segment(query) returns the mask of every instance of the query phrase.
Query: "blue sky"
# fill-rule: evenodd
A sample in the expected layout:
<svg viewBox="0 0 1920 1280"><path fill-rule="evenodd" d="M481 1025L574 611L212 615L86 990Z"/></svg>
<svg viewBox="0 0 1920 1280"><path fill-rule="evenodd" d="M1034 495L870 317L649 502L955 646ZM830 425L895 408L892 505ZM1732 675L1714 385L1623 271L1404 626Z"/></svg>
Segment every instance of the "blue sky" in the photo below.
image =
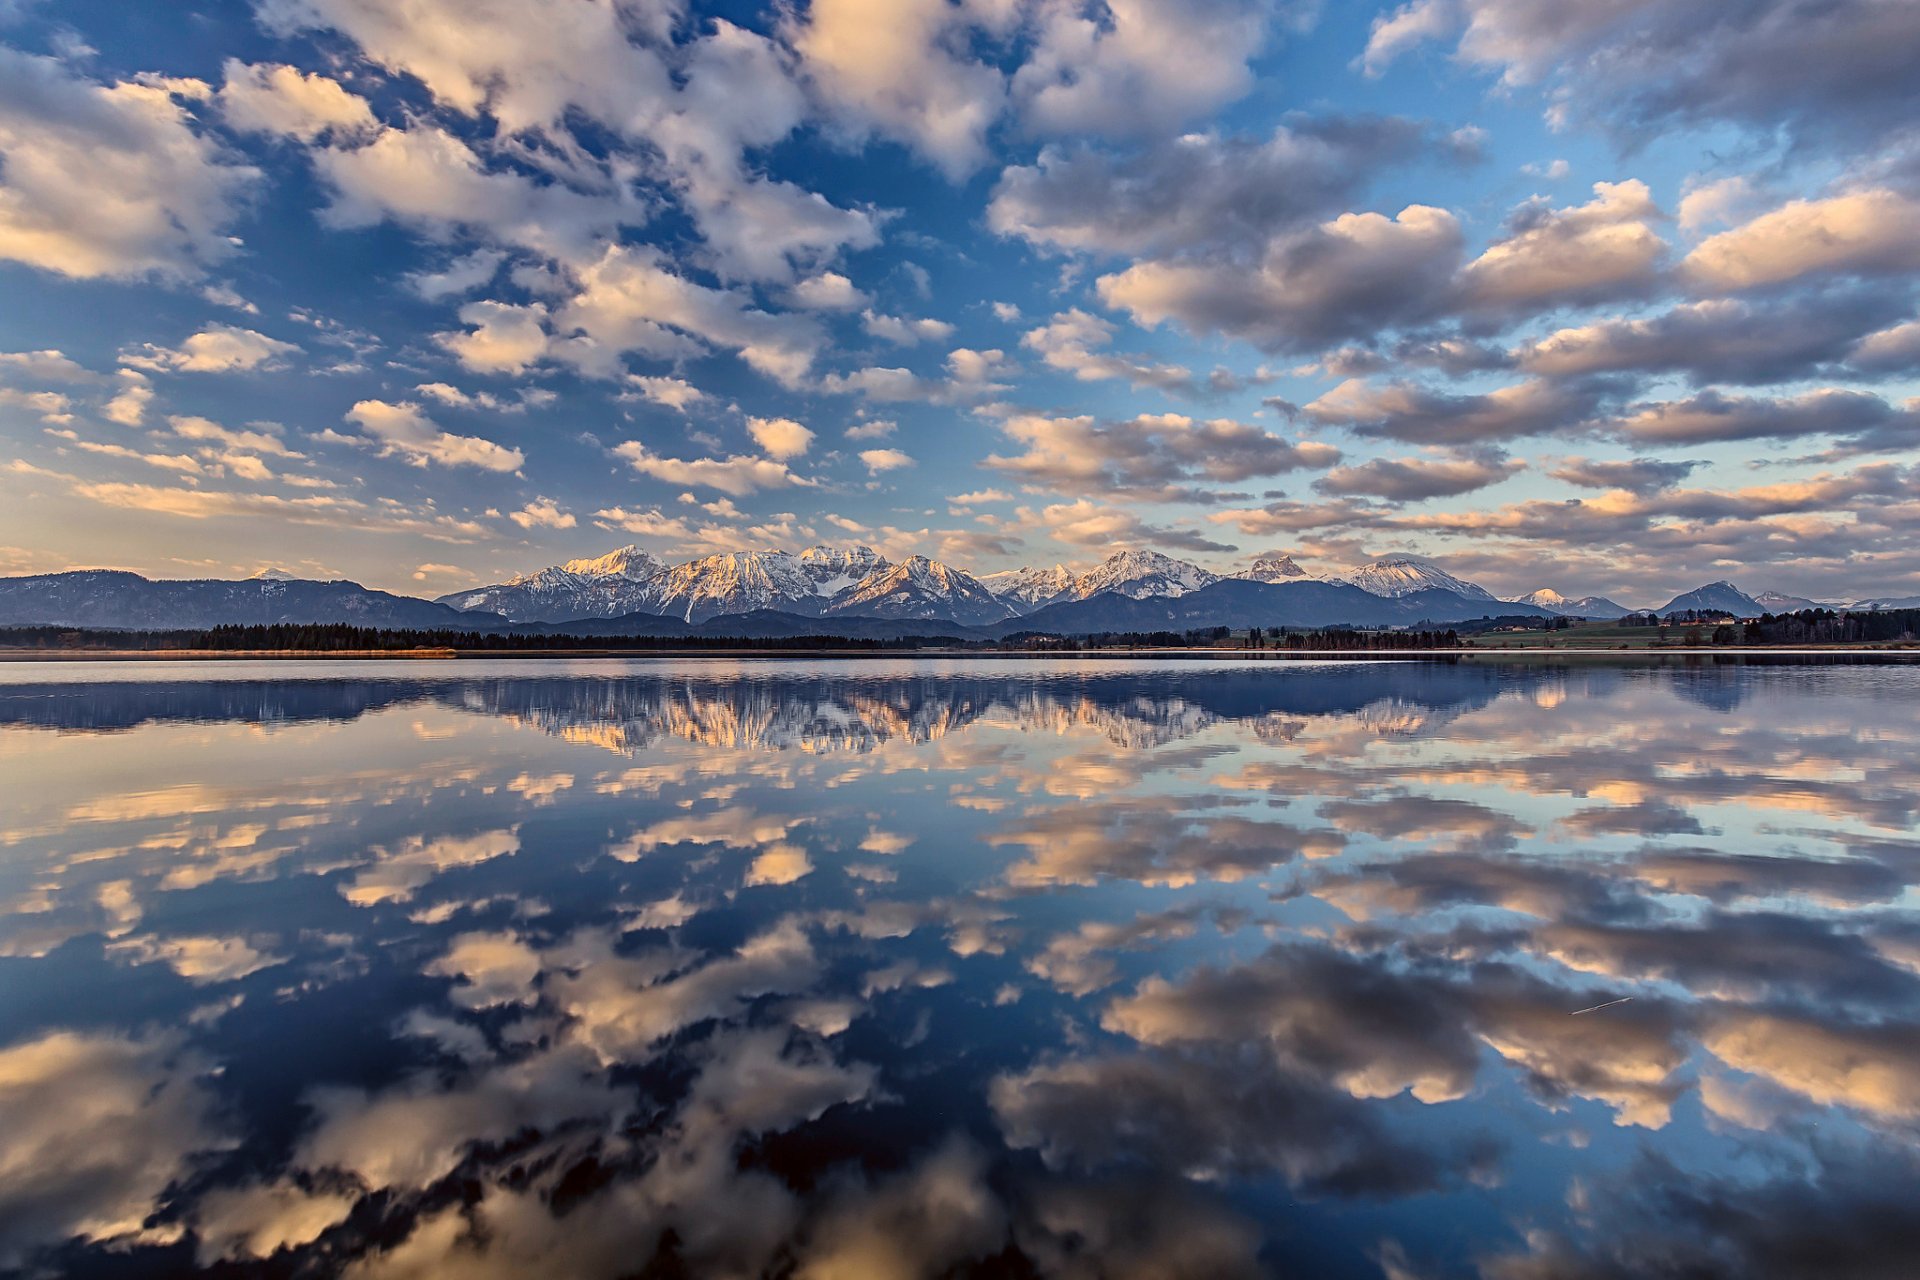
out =
<svg viewBox="0 0 1920 1280"><path fill-rule="evenodd" d="M190 6L10 0L0 22L0 573L109 565L165 576L245 574L268 565L432 595L631 541L664 556L854 540L986 571L1149 546L1220 569L1283 548L1317 571L1408 552L1512 594L1542 586L1646 602L1714 577L1830 598L1920 592L1920 337L1914 276L1920 271L1920 9L1897 0L1425 1L1386 7L1223 0L834 0L776 8L647 0L239 0Z"/></svg>

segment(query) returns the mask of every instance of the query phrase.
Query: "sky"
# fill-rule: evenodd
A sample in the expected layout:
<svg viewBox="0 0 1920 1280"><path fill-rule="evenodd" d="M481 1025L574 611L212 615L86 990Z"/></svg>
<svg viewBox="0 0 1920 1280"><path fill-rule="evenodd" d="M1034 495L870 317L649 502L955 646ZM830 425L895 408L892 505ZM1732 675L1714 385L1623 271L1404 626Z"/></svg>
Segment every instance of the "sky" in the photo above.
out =
<svg viewBox="0 0 1920 1280"><path fill-rule="evenodd" d="M1920 7L1909 0L1425 0L1382 6L1286 0L803 0L775 6L654 0L217 0L198 4L0 0L0 574L118 566L160 577L241 576L269 567L431 596L634 542L665 558L855 541L985 572L1152 548L1224 572L1272 550L1323 573L1389 554L1421 556L1507 595L1543 587L1646 604L1713 578L1832 600L1920 591Z"/></svg>

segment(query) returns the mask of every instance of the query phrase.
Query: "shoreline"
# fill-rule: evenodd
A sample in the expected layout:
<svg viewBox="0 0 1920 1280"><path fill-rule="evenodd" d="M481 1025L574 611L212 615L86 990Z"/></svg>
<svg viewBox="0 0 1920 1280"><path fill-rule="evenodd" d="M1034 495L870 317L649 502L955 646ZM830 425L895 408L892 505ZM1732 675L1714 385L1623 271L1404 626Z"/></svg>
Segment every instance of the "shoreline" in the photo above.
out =
<svg viewBox="0 0 1920 1280"><path fill-rule="evenodd" d="M629 661L678 660L692 658L881 660L958 659L1019 661L1156 657L1256 661L1341 658L1360 660L1463 658L1601 657L1614 659L1671 656L1797 657L1842 655L1920 658L1920 645L1837 644L1828 646L1566 647L1508 645L1479 647L1386 649L1227 649L1192 646L1086 650L977 650L961 648L931 648L906 650L742 648L608 649L597 648L505 650L459 649L363 650L169 650L84 649L0 650L0 663L169 662L358 662L362 661L451 662L500 659L526 661L624 660Z"/></svg>

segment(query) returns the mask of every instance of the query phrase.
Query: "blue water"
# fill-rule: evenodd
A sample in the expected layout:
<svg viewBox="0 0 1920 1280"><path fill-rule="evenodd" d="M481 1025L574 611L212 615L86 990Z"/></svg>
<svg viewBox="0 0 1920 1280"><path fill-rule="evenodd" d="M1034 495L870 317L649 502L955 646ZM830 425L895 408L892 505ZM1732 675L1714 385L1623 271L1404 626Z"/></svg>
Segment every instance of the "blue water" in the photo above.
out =
<svg viewBox="0 0 1920 1280"><path fill-rule="evenodd" d="M0 665L0 1270L27 1275L1049 1277L1299 1276L1491 1280L1920 1275L1920 667L1885 662L1471 661L1448 662L774 661Z"/></svg>

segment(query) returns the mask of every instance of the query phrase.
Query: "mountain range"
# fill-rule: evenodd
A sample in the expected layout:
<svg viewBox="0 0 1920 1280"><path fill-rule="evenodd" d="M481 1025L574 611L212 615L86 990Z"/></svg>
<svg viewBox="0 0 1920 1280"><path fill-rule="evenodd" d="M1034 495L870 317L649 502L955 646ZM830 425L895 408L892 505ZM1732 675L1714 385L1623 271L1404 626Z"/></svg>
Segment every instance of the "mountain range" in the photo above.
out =
<svg viewBox="0 0 1920 1280"><path fill-rule="evenodd" d="M219 624L344 623L366 626L698 638L725 635L769 638L824 634L887 638L929 633L1001 636L1023 632L1059 633L1259 626L1293 627L1446 625L1493 616L1616 618L1634 611L1602 596L1569 597L1549 587L1506 600L1429 562L1407 557L1381 559L1338 574L1313 575L1284 553L1270 551L1228 576L1149 550L1120 550L1089 570L1032 567L980 575L919 555L894 562L869 546L724 552L671 565L634 545L428 600L369 589L347 581L313 581L272 569L245 580L151 580L125 571L91 570L0 579L0 625L54 625L133 629L201 629ZM1742 616L1812 607L1815 601L1771 591L1749 596L1728 582L1715 582L1677 596L1653 612L1725 613ZM1916 607L1915 598L1861 600L1854 608Z"/></svg>

